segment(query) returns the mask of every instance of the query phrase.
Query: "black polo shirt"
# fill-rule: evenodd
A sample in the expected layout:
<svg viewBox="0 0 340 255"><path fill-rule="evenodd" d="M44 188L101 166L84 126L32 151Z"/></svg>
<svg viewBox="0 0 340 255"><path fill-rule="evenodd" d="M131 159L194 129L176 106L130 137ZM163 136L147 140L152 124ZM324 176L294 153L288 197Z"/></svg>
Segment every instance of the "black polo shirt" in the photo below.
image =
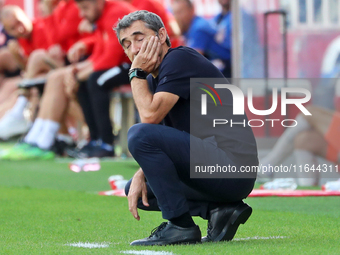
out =
<svg viewBox="0 0 340 255"><path fill-rule="evenodd" d="M199 105L190 110L190 78L218 78L225 79L221 72L208 60L196 51L187 47L182 46L169 50L165 56L159 68L159 74L155 79L150 74L147 79L152 93L167 92L180 96L178 101L163 120L163 124L191 134L202 139L213 136L217 142L218 146L224 150L232 153L257 155L256 142L252 131L249 126L235 125L232 127L225 125L212 128L212 122L215 117L213 111L207 116L201 116L201 109ZM244 120L248 121L246 115L233 116L232 96L230 91L226 89L223 92L223 108L215 108L223 112L223 117L228 120L232 119L239 122ZM202 118L202 121L190 126L190 115L198 120ZM221 116L221 112L215 111L215 115Z"/></svg>

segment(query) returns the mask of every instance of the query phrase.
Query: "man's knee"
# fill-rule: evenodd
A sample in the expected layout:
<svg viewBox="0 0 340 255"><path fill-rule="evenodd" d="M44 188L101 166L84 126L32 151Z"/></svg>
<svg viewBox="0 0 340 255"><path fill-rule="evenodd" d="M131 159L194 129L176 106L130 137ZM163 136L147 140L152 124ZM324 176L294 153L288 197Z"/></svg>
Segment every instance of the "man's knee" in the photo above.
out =
<svg viewBox="0 0 340 255"><path fill-rule="evenodd" d="M294 147L297 149L306 149L306 144L308 141L308 139L310 139L312 135L311 135L310 131L305 131L301 132L295 137L294 142Z"/></svg>
<svg viewBox="0 0 340 255"><path fill-rule="evenodd" d="M306 115L302 113L299 113L296 118L298 121L302 119L304 119L309 122L313 120L314 119L316 115L320 114L320 110L321 112L322 110L320 107L312 105L309 105L305 106L306 110L312 114L310 115Z"/></svg>
<svg viewBox="0 0 340 255"><path fill-rule="evenodd" d="M296 149L305 150L313 152L316 151L320 140L318 136L320 136L314 131L310 130L308 131L300 132L296 137L294 140L294 146Z"/></svg>
<svg viewBox="0 0 340 255"><path fill-rule="evenodd" d="M48 81L52 81L59 80L64 77L66 73L66 69L65 68L61 68L59 69L51 70L48 74Z"/></svg>
<svg viewBox="0 0 340 255"><path fill-rule="evenodd" d="M46 85L45 83L45 90L53 88L52 89L52 90L56 89L59 90L64 90L63 86L60 86L60 81L63 81L66 73L66 69L64 68L59 68L61 69L52 70L48 73Z"/></svg>
<svg viewBox="0 0 340 255"><path fill-rule="evenodd" d="M156 125L150 124L141 123L134 125L129 129L128 134L128 147L133 156L137 148L141 148L140 147L151 139L148 139L154 135L155 135L154 129Z"/></svg>
<svg viewBox="0 0 340 255"><path fill-rule="evenodd" d="M312 115L315 114L322 112L324 109L318 106L314 105L309 105L305 106L305 107Z"/></svg>
<svg viewBox="0 0 340 255"><path fill-rule="evenodd" d="M47 56L47 52L43 49L36 49L38 50L34 50L30 55L29 58L37 59L41 59Z"/></svg>

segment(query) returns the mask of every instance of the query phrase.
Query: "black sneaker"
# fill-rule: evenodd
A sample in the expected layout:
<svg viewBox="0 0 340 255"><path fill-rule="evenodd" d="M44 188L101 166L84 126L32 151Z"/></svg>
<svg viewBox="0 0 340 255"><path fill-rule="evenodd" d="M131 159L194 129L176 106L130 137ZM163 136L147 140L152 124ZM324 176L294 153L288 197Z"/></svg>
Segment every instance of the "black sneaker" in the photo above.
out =
<svg viewBox="0 0 340 255"><path fill-rule="evenodd" d="M51 148L51 152L52 150L56 155L63 156L67 155L67 151L70 150L72 150L76 148L76 144L74 142L71 144L65 143L67 142L61 141L56 139L54 144Z"/></svg>
<svg viewBox="0 0 340 255"><path fill-rule="evenodd" d="M66 152L69 157L76 158L89 158L89 155L91 152L96 146L96 141L92 141L80 148L78 147L71 149L67 149Z"/></svg>
<svg viewBox="0 0 340 255"><path fill-rule="evenodd" d="M108 157L112 157L116 156L114 154L114 150L108 150L101 148L103 147L97 146L93 148L92 148L88 155L88 157L92 158L93 157L101 158Z"/></svg>
<svg viewBox="0 0 340 255"><path fill-rule="evenodd" d="M202 242L207 242L230 241L233 239L240 224L244 224L250 216L252 212L252 208L246 204L241 201L241 202L235 205L228 205L214 209L210 211L210 216L208 222L207 236L202 238Z"/></svg>
<svg viewBox="0 0 340 255"><path fill-rule="evenodd" d="M129 245L136 246L143 246L164 245L183 244L187 244L200 243L201 239L201 232L198 226L196 225L193 227L188 228L184 228L177 226L173 224L169 221L170 222L163 222L160 226L156 228L152 231L150 236L146 238L134 241Z"/></svg>

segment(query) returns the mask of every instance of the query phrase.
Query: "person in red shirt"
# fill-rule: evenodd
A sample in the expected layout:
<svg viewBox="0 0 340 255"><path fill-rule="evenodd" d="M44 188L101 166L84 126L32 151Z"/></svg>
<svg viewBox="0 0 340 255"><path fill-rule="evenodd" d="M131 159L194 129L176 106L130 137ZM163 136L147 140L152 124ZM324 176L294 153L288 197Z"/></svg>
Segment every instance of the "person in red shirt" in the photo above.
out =
<svg viewBox="0 0 340 255"><path fill-rule="evenodd" d="M15 50L12 52L16 55L22 55L17 58L23 68L27 62L27 57L31 55L32 52L38 49L42 49L47 50L47 56L57 59L63 57L63 52L67 52L72 45L81 38L81 37L78 31L78 27L81 20L79 16L79 11L74 0L64 0L66 1L61 1L51 15L31 21L23 11L18 6L7 6L4 8L2 20L3 20L5 29L9 34L18 39L18 43L22 49L19 49L18 45L11 47ZM56 54L56 46L60 49L58 54Z"/></svg>
<svg viewBox="0 0 340 255"><path fill-rule="evenodd" d="M24 78L18 85L45 83L44 76L53 68L64 66L67 62L65 60L65 54L72 45L82 37L78 31L79 24L82 19L79 15L79 11L74 0L65 0L60 2L51 15L37 19L32 22L22 10L16 6L7 6L4 11L4 19L6 22L6 27L14 37L18 38L18 42L11 42L10 47L23 68L25 68ZM7 117L13 121L0 120L0 127L2 127L2 131L0 131L0 138L6 139L14 135L27 130L26 122L23 117L23 111L28 102L27 98L30 94L28 89L21 89L19 92L19 97L14 106L19 117L17 118ZM20 120L15 127L23 126L17 132L8 126L15 120ZM17 84L10 84L15 86Z"/></svg>
<svg viewBox="0 0 340 255"><path fill-rule="evenodd" d="M23 69L27 62L27 57L36 49L48 49L48 42L45 31L45 25L43 20L41 19L34 20L33 22L29 19L22 9L17 6L7 6L3 8L1 16L1 20L7 33L18 40L9 42L8 46L11 52L15 57Z"/></svg>
<svg viewBox="0 0 340 255"><path fill-rule="evenodd" d="M78 28L80 23L82 19L79 14L79 11L76 4L74 0L63 0L65 1L60 1L57 7L51 15L44 19L48 27L47 36L49 41L50 47L48 52L51 57L57 57L61 55L64 57L66 52L70 49L71 46L83 37L79 32Z"/></svg>
<svg viewBox="0 0 340 255"><path fill-rule="evenodd" d="M89 64L81 70L74 69L73 72L79 81L83 81L87 74L91 73L86 83L81 82L78 93L78 100L82 107L84 115L90 131L91 141L87 147L81 152L75 151L83 156L94 156L101 157L114 155L112 144L113 144L112 124L111 124L109 112L110 92L113 87L128 83L128 71L130 67L129 61L123 50L119 49L119 43L112 28L118 19L136 10L130 4L120 1L87 0L81 1L76 0L81 11L81 15L94 24L96 28L94 36L80 41L74 49L70 49L69 56L70 62L75 62L84 53L91 54L88 60ZM92 14L86 11L86 7L95 5L100 6L103 2L105 7L101 16L95 22ZM76 90L74 87L75 83L72 75L68 75L70 83L66 83L66 93L70 95ZM88 150L89 146L92 149ZM90 146L96 144L96 146Z"/></svg>
<svg viewBox="0 0 340 255"><path fill-rule="evenodd" d="M2 85L6 84L10 80L14 80L20 74L20 70L17 63L15 59L8 49L7 45L9 41L13 39L13 37L9 35L5 30L2 23L0 21L0 104L8 99L8 95L12 92L14 88ZM0 13L3 8L6 1L0 0ZM1 107L0 109L0 117L1 115Z"/></svg>
<svg viewBox="0 0 340 255"><path fill-rule="evenodd" d="M70 67L60 68L50 72L47 81L38 116L33 126L23 141L29 145L34 144L38 146L26 148L23 158L26 159L30 151L34 150L34 157L40 156L44 158L48 157L50 152L46 151L50 149L54 142L55 137L60 127L60 123L64 120L67 107L71 99L74 98L76 92L78 92L78 98L83 110L85 118L90 130L91 141L87 148L91 147L86 156L99 157L114 155L112 144L113 140L112 127L110 122L109 113L110 91L115 86L128 83L128 72L130 65L124 51L121 47L113 30L113 27L120 18L136 10L129 4L121 1L89 0L76 0L80 12L80 16L86 19L96 27L92 38L81 40L71 47L68 54L69 59L72 64ZM78 62L83 55L91 55L88 59ZM41 153L37 153L37 147L38 147Z"/></svg>
<svg viewBox="0 0 340 255"><path fill-rule="evenodd" d="M0 89L4 78L14 77L19 75L20 71L14 58L9 51L7 47L7 43L14 38L8 34L5 30L2 23L0 21ZM0 0L0 12L1 12L4 6L5 2L4 0Z"/></svg>
<svg viewBox="0 0 340 255"><path fill-rule="evenodd" d="M153 13L157 14L162 20L169 35L172 46L173 47L177 47L183 44L180 38L180 31L178 25L174 19L171 19L170 15L167 11L164 5L158 0L142 0L144 1L136 0L124 0L130 3L138 10L146 10Z"/></svg>
<svg viewBox="0 0 340 255"><path fill-rule="evenodd" d="M71 63L76 63L85 55L90 55L90 58L86 62L91 63L91 67L88 72L103 70L116 66L123 62L128 60L123 50L117 49L119 44L112 29L113 24L118 21L119 17L123 17L127 13L135 10L132 6L123 2L117 1L89 0L74 0L77 2L80 9L80 15L92 23L95 30L92 36L81 40L71 47L68 53L68 58ZM92 14L83 7L92 4L102 5L104 6L102 15L96 19L96 15ZM81 81L85 72L83 71L79 73ZM121 6L123 10L118 10ZM118 9L114 9L116 5ZM128 12L124 11L124 9L129 11Z"/></svg>
<svg viewBox="0 0 340 255"><path fill-rule="evenodd" d="M19 60L22 69L25 66L27 58L34 49L42 49L50 45L48 51L44 52L47 55L40 57L40 64L35 61L31 66L35 67L45 65L44 61L48 56L57 59L61 62L65 60L60 61L60 55L65 55L62 51L66 52L73 43L80 39L78 31L78 26L81 20L77 6L73 0L67 0L59 2L59 0L46 1L42 0L39 5L43 18L37 19L32 22L22 10L17 6L6 6L2 11L6 29L15 36L10 36L8 40L18 38L19 44L16 39L9 42L9 47L17 58L15 59L6 46L5 49L1 49L0 58L6 61L0 61L0 71L2 70L6 77L12 77L17 76L21 73L16 60ZM30 69L27 73L32 73ZM7 46L7 40L5 42Z"/></svg>
<svg viewBox="0 0 340 255"><path fill-rule="evenodd" d="M36 74L41 73L45 67L36 61L38 59L34 58L28 61L29 57L33 51L40 49L46 50L49 46L46 34L46 28L43 19L38 19L31 21L21 8L17 6L12 6L10 5L3 8L1 14L1 20L7 33L18 40L12 40L8 42L8 49L12 54L21 70L25 70L28 62L31 62L31 66ZM28 102L27 97L31 94L26 90L19 90L19 96L13 104L8 104L8 99L13 97L6 97L6 101L2 102L2 109L5 113L0 120L0 138L7 139L12 136L24 133L29 129L29 122L24 118L23 111ZM11 89L6 92L13 94L15 99L17 80L14 82L8 81L2 86ZM26 71L25 76L29 75L30 73Z"/></svg>

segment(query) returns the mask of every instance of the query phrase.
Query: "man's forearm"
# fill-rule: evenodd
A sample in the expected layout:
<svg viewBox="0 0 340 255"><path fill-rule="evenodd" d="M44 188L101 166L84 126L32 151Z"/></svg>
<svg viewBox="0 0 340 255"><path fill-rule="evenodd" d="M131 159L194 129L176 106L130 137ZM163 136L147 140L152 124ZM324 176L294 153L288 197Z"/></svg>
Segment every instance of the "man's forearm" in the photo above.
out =
<svg viewBox="0 0 340 255"><path fill-rule="evenodd" d="M135 177L145 178L144 173L142 169L143 168L139 168L138 171L134 174L134 178Z"/></svg>
<svg viewBox="0 0 340 255"><path fill-rule="evenodd" d="M142 123L147 123L151 122L151 121L156 110L156 109L152 104L153 99L153 95L149 90L148 84L147 80L135 78L131 79L131 84L133 96L135 103L140 115Z"/></svg>

